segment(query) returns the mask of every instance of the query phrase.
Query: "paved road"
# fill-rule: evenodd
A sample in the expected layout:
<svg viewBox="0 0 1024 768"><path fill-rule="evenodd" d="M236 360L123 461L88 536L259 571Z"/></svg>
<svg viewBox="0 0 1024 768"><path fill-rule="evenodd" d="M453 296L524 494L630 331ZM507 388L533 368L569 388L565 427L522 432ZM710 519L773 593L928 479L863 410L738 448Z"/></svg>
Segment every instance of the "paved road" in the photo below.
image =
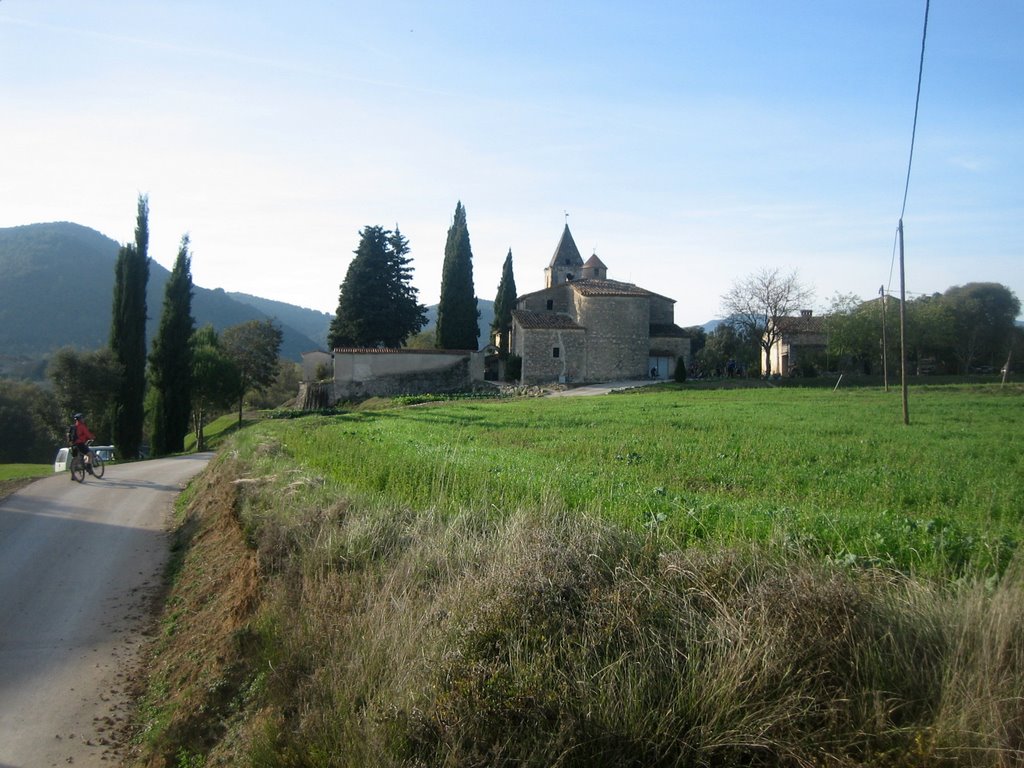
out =
<svg viewBox="0 0 1024 768"><path fill-rule="evenodd" d="M71 483L67 473L41 479L0 502L0 768L31 768L62 765L109 766L119 761L111 737L124 714L126 673L135 659L147 617L147 602L158 589L168 550L167 525L174 498L192 476L206 466L210 453L107 467L105 479L86 478L85 484Z"/></svg>
<svg viewBox="0 0 1024 768"><path fill-rule="evenodd" d="M638 380L613 382L598 384L585 385L551 392L548 396L553 397L578 396L587 396L607 394L613 391L629 389L646 386L660 382L657 380L648 379Z"/></svg>

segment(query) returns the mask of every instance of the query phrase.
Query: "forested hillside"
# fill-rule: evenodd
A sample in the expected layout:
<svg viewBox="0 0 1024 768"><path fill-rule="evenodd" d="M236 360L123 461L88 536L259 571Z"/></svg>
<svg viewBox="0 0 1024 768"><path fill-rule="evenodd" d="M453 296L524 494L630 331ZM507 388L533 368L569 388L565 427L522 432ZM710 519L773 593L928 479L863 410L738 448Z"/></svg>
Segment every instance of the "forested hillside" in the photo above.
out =
<svg viewBox="0 0 1024 768"><path fill-rule="evenodd" d="M110 330L115 261L120 243L92 229L69 222L57 222L0 229L0 356L0 372L15 364L43 358L62 346L70 345L87 350L107 345ZM271 301L261 308L252 301L240 301L220 289L212 290L195 286L192 309L198 327L210 322L217 330L250 320L273 318L281 325L283 333L281 356L298 361L302 352L324 346L321 337L309 333L321 324L325 333L329 315ZM148 316L147 335L151 339L158 321L169 270L151 260L147 296Z"/></svg>

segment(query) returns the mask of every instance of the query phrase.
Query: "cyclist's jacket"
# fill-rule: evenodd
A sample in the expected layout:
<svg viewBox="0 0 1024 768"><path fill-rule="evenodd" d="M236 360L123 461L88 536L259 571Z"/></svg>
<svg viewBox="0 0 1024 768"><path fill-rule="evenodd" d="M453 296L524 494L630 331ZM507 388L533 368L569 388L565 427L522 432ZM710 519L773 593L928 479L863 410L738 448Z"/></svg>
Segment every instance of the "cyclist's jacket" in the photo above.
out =
<svg viewBox="0 0 1024 768"><path fill-rule="evenodd" d="M94 436L83 421L78 421L71 426L75 433L73 443L77 445L85 443L89 440L94 439Z"/></svg>

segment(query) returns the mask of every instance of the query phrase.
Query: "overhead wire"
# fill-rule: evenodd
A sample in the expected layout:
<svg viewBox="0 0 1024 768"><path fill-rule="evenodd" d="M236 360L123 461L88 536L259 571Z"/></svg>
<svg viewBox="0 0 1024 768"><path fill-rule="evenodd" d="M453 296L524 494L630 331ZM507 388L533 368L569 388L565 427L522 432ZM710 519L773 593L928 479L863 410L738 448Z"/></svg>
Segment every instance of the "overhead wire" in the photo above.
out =
<svg viewBox="0 0 1024 768"><path fill-rule="evenodd" d="M926 44L928 21L930 6L930 0L926 0L919 64L912 131L904 192L899 220L901 224L905 213L908 197L918 118ZM894 235L893 249L887 290L891 289L892 277L896 255L899 227Z"/></svg>

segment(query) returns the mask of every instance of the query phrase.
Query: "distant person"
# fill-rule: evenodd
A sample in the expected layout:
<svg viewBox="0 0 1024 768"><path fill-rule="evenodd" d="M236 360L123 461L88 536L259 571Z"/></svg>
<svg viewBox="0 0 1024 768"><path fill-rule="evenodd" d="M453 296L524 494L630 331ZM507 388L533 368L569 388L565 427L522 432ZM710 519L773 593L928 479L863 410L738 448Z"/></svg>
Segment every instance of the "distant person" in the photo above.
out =
<svg viewBox="0 0 1024 768"><path fill-rule="evenodd" d="M91 465L91 450L87 442L95 439L95 437L86 424L82 413L77 413L73 415L73 424L69 429L69 438L75 452L79 452L83 457L83 462L86 469L90 475L94 474Z"/></svg>

